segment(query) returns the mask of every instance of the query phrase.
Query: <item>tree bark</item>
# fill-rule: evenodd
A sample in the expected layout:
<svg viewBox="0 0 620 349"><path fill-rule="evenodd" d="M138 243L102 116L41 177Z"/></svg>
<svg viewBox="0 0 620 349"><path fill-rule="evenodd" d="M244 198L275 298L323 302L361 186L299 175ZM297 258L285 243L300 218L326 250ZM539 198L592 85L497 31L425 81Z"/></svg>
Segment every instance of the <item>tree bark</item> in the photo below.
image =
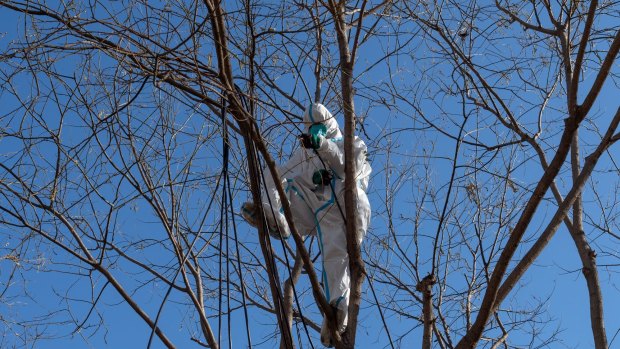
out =
<svg viewBox="0 0 620 349"><path fill-rule="evenodd" d="M432 290L433 286L437 281L434 275L429 274L420 281L416 287L417 291L422 292L423 296L423 334L422 349L431 349L433 329L434 324L433 303L433 297Z"/></svg>
<svg viewBox="0 0 620 349"><path fill-rule="evenodd" d="M549 167L543 174L525 207L522 214L510 235L490 278L478 315L475 321L464 337L460 340L456 347L457 349L474 348L481 337L484 329L497 304L497 296L501 281L505 274L509 264L520 243L521 239L525 232L546 192L554 179L557 175L568 154L573 134L578 126L578 122L573 118L568 118L565 123L565 128L556 154Z"/></svg>
<svg viewBox="0 0 620 349"><path fill-rule="evenodd" d="M365 269L361 254L361 246L357 236L357 204L358 200L355 176L356 170L355 158L353 152L353 145L355 137L355 125L353 79L353 55L349 48L346 19L345 14L344 2L337 3L332 0L329 6L334 20L340 56L341 88L344 118L345 187L344 191L346 222L347 251L349 256L350 286L350 296L348 314L348 324L343 336L344 348L355 348L355 342L359 310L361 299ZM360 14L360 25L363 16L365 1ZM354 49L357 42L357 36L354 45Z"/></svg>
<svg viewBox="0 0 620 349"><path fill-rule="evenodd" d="M293 316L294 290L294 286L297 282L301 273L303 266L301 255L298 249L295 257L295 261L289 278L285 281L284 285L284 289L283 302L286 324L290 332L292 333ZM284 349L288 348L285 345L286 341L283 333L281 336L280 349ZM293 345L294 348L294 342Z"/></svg>
<svg viewBox="0 0 620 349"><path fill-rule="evenodd" d="M595 151L587 157L584 165L572 188L558 208L553 218L545 230L538 239L513 270L500 287L497 298L497 304L501 303L523 275L529 267L537 258L556 232L560 224L567 214L574 201L592 172L599 158L612 142L613 133L620 122L620 108L618 108L614 117L606 133L601 142Z"/></svg>
<svg viewBox="0 0 620 349"><path fill-rule="evenodd" d="M285 314L283 306L283 295L280 286L279 276L275 262L273 249L270 242L270 238L266 231L263 208L260 190L260 183L258 179L260 178L259 167L257 161L256 153L252 139L249 136L244 138L246 146L247 157L249 164L250 187L252 194L253 200L258 211L258 216L263 218L258 226L259 236L259 241L266 264L274 307L277 319L278 325L282 333L283 342L286 348L293 348L293 342L291 332L285 320Z"/></svg>
<svg viewBox="0 0 620 349"><path fill-rule="evenodd" d="M577 249L582 265L582 270L588 289L590 308L590 320L595 347L597 349L605 349L608 347L604 321L603 304L603 300L596 263L596 253L591 247L586 238L583 226L583 215L582 196L580 193L576 198L573 207L573 223L572 227L569 231ZM571 147L571 164L573 180L573 184L576 185L580 170L579 147L579 139L578 132L576 132L573 139Z"/></svg>

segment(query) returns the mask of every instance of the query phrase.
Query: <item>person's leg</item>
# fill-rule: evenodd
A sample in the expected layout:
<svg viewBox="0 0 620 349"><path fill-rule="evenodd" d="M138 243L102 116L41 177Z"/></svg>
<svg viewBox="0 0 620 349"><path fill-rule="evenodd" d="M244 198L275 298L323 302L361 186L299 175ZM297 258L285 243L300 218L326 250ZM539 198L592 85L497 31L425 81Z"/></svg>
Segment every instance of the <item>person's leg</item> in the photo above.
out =
<svg viewBox="0 0 620 349"><path fill-rule="evenodd" d="M319 214L319 227L318 232L319 238L319 242L323 256L323 280L326 297L336 313L337 329L341 334L346 329L348 317L348 311L350 287L349 263L348 254L346 248L346 234L344 221L337 210L337 208L331 208L329 213L322 215ZM321 335L321 340L324 345L331 346L331 335L327 327L326 320L324 320Z"/></svg>
<svg viewBox="0 0 620 349"><path fill-rule="evenodd" d="M268 233L273 237L277 239L286 238L291 235L284 216L282 213L280 198L278 194L275 190L267 190L268 195L263 195L263 201L262 206L267 222ZM253 202L245 202L241 208L241 215L247 223L254 227L258 227L259 221L258 211Z"/></svg>
<svg viewBox="0 0 620 349"><path fill-rule="evenodd" d="M289 203L295 225L299 233L303 236L310 235L315 232L316 222L312 207L317 206L316 199L313 200L311 190L302 186L294 180L287 179L283 180L285 192L288 196L284 198L289 201ZM283 211L280 197L274 188L267 188L267 195L263 195L263 208L267 221L270 235L275 238L288 238L290 235L290 230ZM243 204L241 212L244 219L251 225L256 227L258 223L256 210L252 202L247 202Z"/></svg>

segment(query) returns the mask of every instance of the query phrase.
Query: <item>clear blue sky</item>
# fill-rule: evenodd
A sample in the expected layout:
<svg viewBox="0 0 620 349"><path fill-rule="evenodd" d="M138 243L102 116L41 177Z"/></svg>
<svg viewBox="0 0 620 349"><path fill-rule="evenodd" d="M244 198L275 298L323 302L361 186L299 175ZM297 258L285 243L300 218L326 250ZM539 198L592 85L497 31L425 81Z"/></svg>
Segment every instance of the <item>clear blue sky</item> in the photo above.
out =
<svg viewBox="0 0 620 349"><path fill-rule="evenodd" d="M370 147L374 175L369 194L375 215L368 239L375 242L387 236L385 210L382 206L386 188L385 174L389 167L395 174L426 152L436 156L428 163L432 170L429 181L439 194L445 194L455 142L434 132L419 133L413 132L391 133L404 128L419 127L422 123L413 117L416 113L401 101L395 101L397 108L389 109L358 95L355 112L368 115L364 122L366 134L362 136ZM572 241L562 226L551 243L524 278L515 297L506 301L504 309L514 304L534 306L538 301L545 301L546 314L551 318L543 329L547 334L559 329L561 341L547 346L554 348L587 348L592 346L588 315L587 290L580 271L581 265ZM103 326L95 333L89 330L59 340L39 341L35 348L134 348L147 347L149 329L122 301L109 287L103 294L93 320L100 316L104 319ZM67 284L78 281L71 289L70 298L88 298L91 288L88 279L47 272L51 265L44 265L41 272L31 271L27 287L32 300L12 305L0 304L0 315L29 319L67 306L74 312L61 314L62 318L84 315L88 308L83 302L59 303L57 292L64 292ZM426 81L417 82L421 68L434 65L429 53L424 61L409 57L391 61L391 67L381 64L370 69L356 83L362 93L373 93L369 86L379 86L392 78L401 80L402 94L407 94L405 87L428 86ZM381 348L389 345L366 282L364 301L361 311L358 338L358 348ZM187 338L186 327L195 325L195 321L184 312L186 308L177 305L174 293L164 310L161 323L170 338L182 348L199 347ZM610 341L620 329L620 318L615 311L620 305L615 266L599 268L604 299L607 331ZM404 180L396 197L395 216L413 216L412 204L425 175L421 164L404 173ZM588 151L589 137L595 142L595 126L603 126L617 106L618 87L609 82L595 107L596 119L584 126L584 152ZM604 202L613 201L617 182L617 173L611 159L619 155L616 145L600 162L595 185ZM274 342L267 339L274 329L274 318L251 308L252 338L255 347L271 347ZM127 211L117 219L119 231L129 235L138 232L145 234L161 229L140 216L147 210L143 206L133 214ZM440 113L440 107L455 113L459 112L455 99L445 97L441 100L428 100L421 103L429 115L435 117L454 133L451 116ZM153 317L160 304L160 296L167 288L161 284L149 284L140 290L138 298L148 313ZM0 17L0 46L4 47L13 37L16 28L22 28L23 23L14 13L1 9ZM617 243L608 236L603 235L591 241L595 250L600 251L599 265L616 263ZM360 59L356 71L361 71L382 54L381 44L389 46L387 42L374 41L365 44L359 54ZM553 214L555 204L542 205L525 237L536 237ZM242 310L233 313L231 335L234 349L245 344L245 326ZM518 184L527 185L536 180L542 171L530 163L514 172L514 179ZM388 313L388 324L393 335L407 333L414 325L413 321ZM599 221L599 211L592 187L588 185L583 193L587 213L593 221ZM420 332L418 327L405 337L402 347L418 347ZM255 232L237 218L241 240L252 241ZM376 284L379 299L386 299L393 295L391 288ZM67 334L67 326L50 326L43 335ZM532 155L531 149L515 150L515 164ZM438 222L426 220L421 228L433 236ZM450 69L437 65L436 78L448 80ZM405 236L414 227L404 218L397 227ZM0 243L12 243L9 231L0 226ZM205 160L208 170L217 173L221 163ZM308 306L312 319L320 324L320 317L315 306ZM1 282L10 265L8 261L0 261ZM566 193L568 176L564 171L558 184ZM390 141L397 146L389 159L384 149ZM312 295L300 292L301 302L312 305ZM311 81L312 67L301 67L301 74ZM489 135L469 124L467 129L483 138ZM472 152L460 154L458 165L465 165ZM9 141L0 139L2 154L12 147ZM235 208L247 198L241 191L235 198ZM592 226L586 224L586 233L593 236L601 235ZM13 101L3 93L0 97L0 104L7 105ZM307 103L306 93L300 89L295 97ZM125 282L132 283L132 275L117 274ZM103 286L102 278L95 277L95 289ZM430 239L421 239L422 248L431 246ZM320 347L317 335L312 331L314 347ZM523 345L518 332L512 344ZM191 112L189 108L178 106L177 113ZM423 262L422 277L431 269ZM294 82L286 79L281 86L292 86ZM411 238L404 236L401 244L411 243ZM515 49L507 39L505 50ZM212 319L211 325L217 331L217 319ZM443 103L455 103L453 111ZM156 340L152 348L164 347ZM454 198L464 199L464 190ZM299 288L307 287L307 282L301 281ZM464 168L458 175L468 177ZM429 50L430 46L420 46L419 50ZM392 273L407 273L403 268ZM283 116L276 113L275 118L282 120ZM616 340L611 347L620 347ZM399 179L393 175L392 184ZM593 76L586 74L586 82ZM477 47L482 53L486 47ZM551 115L560 121L563 117ZM558 140L548 136L547 141ZM367 242L365 247L376 246ZM412 298L402 302L415 302ZM301 337L305 335L300 325Z"/></svg>

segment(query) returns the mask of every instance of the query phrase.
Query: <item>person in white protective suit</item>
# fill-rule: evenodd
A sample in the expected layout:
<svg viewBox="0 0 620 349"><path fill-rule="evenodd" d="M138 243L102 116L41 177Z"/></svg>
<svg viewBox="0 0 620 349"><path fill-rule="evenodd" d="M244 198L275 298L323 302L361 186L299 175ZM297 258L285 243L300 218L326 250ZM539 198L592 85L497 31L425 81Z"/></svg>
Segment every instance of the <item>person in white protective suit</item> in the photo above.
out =
<svg viewBox="0 0 620 349"><path fill-rule="evenodd" d="M304 122L307 134L301 136L302 146L296 150L288 162L278 168L282 184L290 204L294 223L300 234L305 236L316 234L322 255L322 280L326 298L336 311L339 332L343 332L347 324L350 287L349 260L346 246L344 192L345 165L344 160L344 140L336 120L323 104L313 103L304 113ZM366 194L371 168L367 160L367 149L365 143L356 136L353 143L356 168L355 178L357 186L357 238L360 243L365 235L369 224L371 213L370 205ZM262 203L271 236L275 238L287 238L291 235L281 207L281 202L271 176L267 176L265 185L267 194ZM242 208L242 216L253 226L257 225L254 205L246 202ZM321 332L321 340L324 345L331 346L331 336L324 320Z"/></svg>

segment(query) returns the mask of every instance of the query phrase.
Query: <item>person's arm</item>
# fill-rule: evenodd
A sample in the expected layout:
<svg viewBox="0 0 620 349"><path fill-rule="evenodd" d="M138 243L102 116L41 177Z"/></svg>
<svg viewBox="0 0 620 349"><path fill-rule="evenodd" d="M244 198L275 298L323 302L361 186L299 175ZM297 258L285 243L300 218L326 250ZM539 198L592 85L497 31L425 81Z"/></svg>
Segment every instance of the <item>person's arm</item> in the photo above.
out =
<svg viewBox="0 0 620 349"><path fill-rule="evenodd" d="M333 141L330 139L324 139L321 143L320 147L317 150L317 152L325 164L328 170L331 169L338 178L342 179L345 177L345 173L344 169L345 165L344 158L344 145L343 141Z"/></svg>
<svg viewBox="0 0 620 349"><path fill-rule="evenodd" d="M345 175L344 145L343 141L333 141L329 139L324 139L317 151L327 167L332 170L339 178L343 179ZM362 177L368 176L370 172L370 167L367 161L367 148L364 142L359 137L355 137L353 145L353 153L355 158L356 168L355 178L358 180Z"/></svg>
<svg viewBox="0 0 620 349"><path fill-rule="evenodd" d="M367 190L370 174L372 169L368 160L367 148L364 142L359 137L355 137L354 146L354 153L356 164L356 180L358 183L358 187L365 192Z"/></svg>

